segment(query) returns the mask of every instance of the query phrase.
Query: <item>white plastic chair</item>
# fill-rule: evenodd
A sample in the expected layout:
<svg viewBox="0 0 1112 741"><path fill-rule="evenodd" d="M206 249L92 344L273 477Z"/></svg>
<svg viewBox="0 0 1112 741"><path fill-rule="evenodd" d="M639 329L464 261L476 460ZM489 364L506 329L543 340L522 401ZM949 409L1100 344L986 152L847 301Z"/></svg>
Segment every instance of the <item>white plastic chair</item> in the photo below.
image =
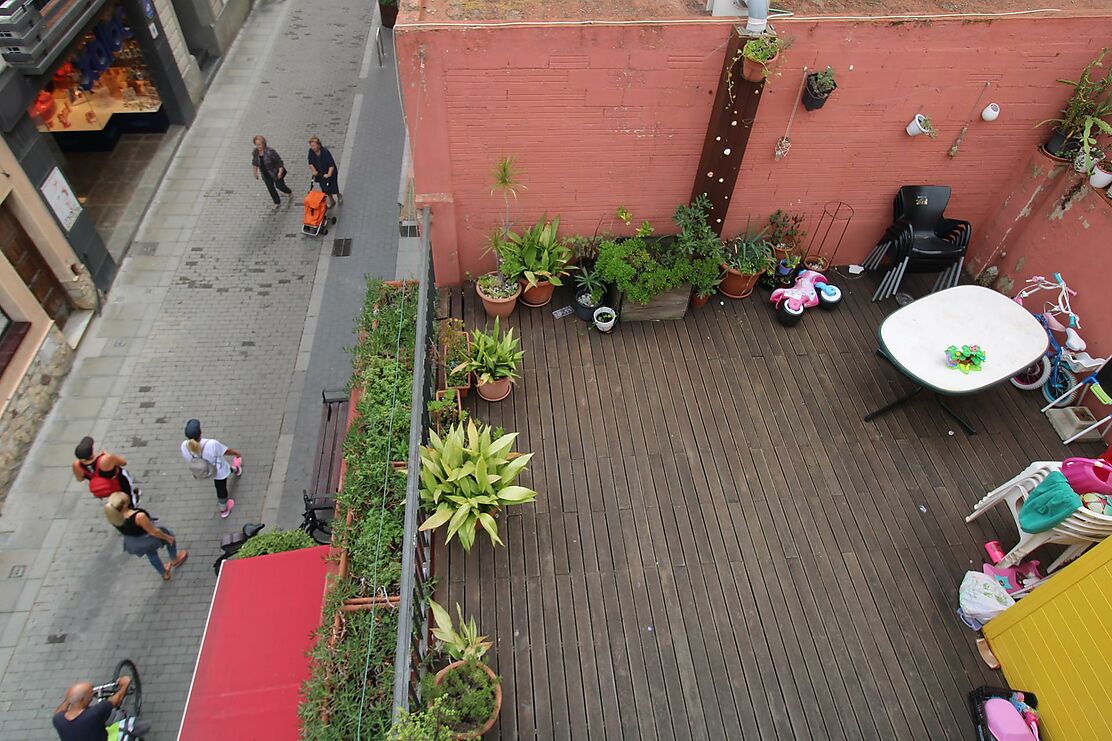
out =
<svg viewBox="0 0 1112 741"><path fill-rule="evenodd" d="M1061 470L1061 461L1034 461L1025 470L1015 477L999 486L977 502L972 513L964 519L967 523L976 519L1003 500L1007 502L1009 512L1016 516L1018 512L1018 502L1026 497L1050 472Z"/></svg>

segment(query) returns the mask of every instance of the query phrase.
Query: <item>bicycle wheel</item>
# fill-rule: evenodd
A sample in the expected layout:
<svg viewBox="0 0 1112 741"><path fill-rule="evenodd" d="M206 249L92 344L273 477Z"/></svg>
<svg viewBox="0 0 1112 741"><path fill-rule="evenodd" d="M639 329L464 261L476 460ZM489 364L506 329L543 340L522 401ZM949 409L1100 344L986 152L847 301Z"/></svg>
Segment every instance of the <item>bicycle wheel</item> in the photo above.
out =
<svg viewBox="0 0 1112 741"><path fill-rule="evenodd" d="M1051 365L1049 360L1045 355L1037 361L1015 375L1010 380L1013 386L1022 390L1029 391L1040 388L1049 378L1051 371Z"/></svg>
<svg viewBox="0 0 1112 741"><path fill-rule="evenodd" d="M126 676L131 678L131 683L125 696L120 706L120 710L124 713L124 717L139 717L142 703L142 692L139 674L135 664L126 659L119 662L115 670L115 678Z"/></svg>
<svg viewBox="0 0 1112 741"><path fill-rule="evenodd" d="M1058 368L1057 373L1050 377L1042 388L1043 395L1048 403L1053 401L1077 384L1077 376L1063 365ZM1062 408L1070 406L1075 402L1082 390L1078 388L1054 404L1054 408Z"/></svg>

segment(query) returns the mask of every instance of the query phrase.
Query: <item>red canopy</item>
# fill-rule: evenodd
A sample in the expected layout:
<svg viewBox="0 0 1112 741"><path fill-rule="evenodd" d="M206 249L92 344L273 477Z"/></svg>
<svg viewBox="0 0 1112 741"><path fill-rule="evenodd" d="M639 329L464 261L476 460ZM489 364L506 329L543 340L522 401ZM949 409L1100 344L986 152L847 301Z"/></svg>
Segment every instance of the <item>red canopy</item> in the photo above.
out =
<svg viewBox="0 0 1112 741"><path fill-rule="evenodd" d="M300 687L309 674L309 661L306 655L320 621L326 580L328 545L224 563L217 584L179 735L180 741L209 741L221 739L295 740L299 737L298 708Z"/></svg>

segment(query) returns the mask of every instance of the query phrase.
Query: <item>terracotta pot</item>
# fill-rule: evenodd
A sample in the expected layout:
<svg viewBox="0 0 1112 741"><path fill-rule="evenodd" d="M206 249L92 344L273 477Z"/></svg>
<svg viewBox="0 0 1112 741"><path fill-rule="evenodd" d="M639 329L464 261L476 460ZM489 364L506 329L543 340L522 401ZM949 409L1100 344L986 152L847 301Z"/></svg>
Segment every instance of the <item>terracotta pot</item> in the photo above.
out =
<svg viewBox="0 0 1112 741"><path fill-rule="evenodd" d="M711 297L712 296L701 297L693 293L691 298L690 305L692 309L699 309L708 303Z"/></svg>
<svg viewBox="0 0 1112 741"><path fill-rule="evenodd" d="M719 291L728 298L735 299L745 298L751 294L760 274L744 274L723 264L726 274L719 286Z"/></svg>
<svg viewBox="0 0 1112 741"><path fill-rule="evenodd" d="M491 317L496 317L505 318L510 316L513 312L521 292L520 284L515 294L507 298L502 299L489 297L485 295L479 287L478 282L475 283L476 292L482 301L487 314Z"/></svg>
<svg viewBox="0 0 1112 741"><path fill-rule="evenodd" d="M529 288L527 282L523 279L519 281L523 292L520 299L523 304L532 308L540 307L549 303L552 299L554 290L554 286L549 280L540 280L536 286Z"/></svg>
<svg viewBox="0 0 1112 741"><path fill-rule="evenodd" d="M494 382L485 384L480 382L475 386L480 397L489 402L495 402L500 401L508 397L512 388L512 383L510 378L505 378Z"/></svg>
<svg viewBox="0 0 1112 741"><path fill-rule="evenodd" d="M454 734L454 738L459 739L479 738L489 731L498 719L502 704L502 689L496 674L485 663L480 665L495 684L495 705L491 715L482 726L471 731ZM440 685L445 675L455 668L467 662L457 661L450 664L435 674L434 684Z"/></svg>
<svg viewBox="0 0 1112 741"><path fill-rule="evenodd" d="M763 82L767 74L767 68L779 57L778 53L764 63L756 62L744 57L742 58L743 63L742 76L744 80L751 82Z"/></svg>

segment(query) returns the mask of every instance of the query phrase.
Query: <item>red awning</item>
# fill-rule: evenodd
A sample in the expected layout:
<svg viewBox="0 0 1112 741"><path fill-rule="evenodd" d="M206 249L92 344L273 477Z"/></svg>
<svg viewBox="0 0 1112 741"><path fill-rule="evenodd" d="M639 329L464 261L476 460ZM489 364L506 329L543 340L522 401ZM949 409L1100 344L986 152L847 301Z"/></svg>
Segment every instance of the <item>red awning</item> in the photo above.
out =
<svg viewBox="0 0 1112 741"><path fill-rule="evenodd" d="M320 623L328 563L328 545L224 563L219 576L179 735L180 741L213 741L221 739L295 740L299 737L298 708L300 687L309 674L308 652L313 633Z"/></svg>

